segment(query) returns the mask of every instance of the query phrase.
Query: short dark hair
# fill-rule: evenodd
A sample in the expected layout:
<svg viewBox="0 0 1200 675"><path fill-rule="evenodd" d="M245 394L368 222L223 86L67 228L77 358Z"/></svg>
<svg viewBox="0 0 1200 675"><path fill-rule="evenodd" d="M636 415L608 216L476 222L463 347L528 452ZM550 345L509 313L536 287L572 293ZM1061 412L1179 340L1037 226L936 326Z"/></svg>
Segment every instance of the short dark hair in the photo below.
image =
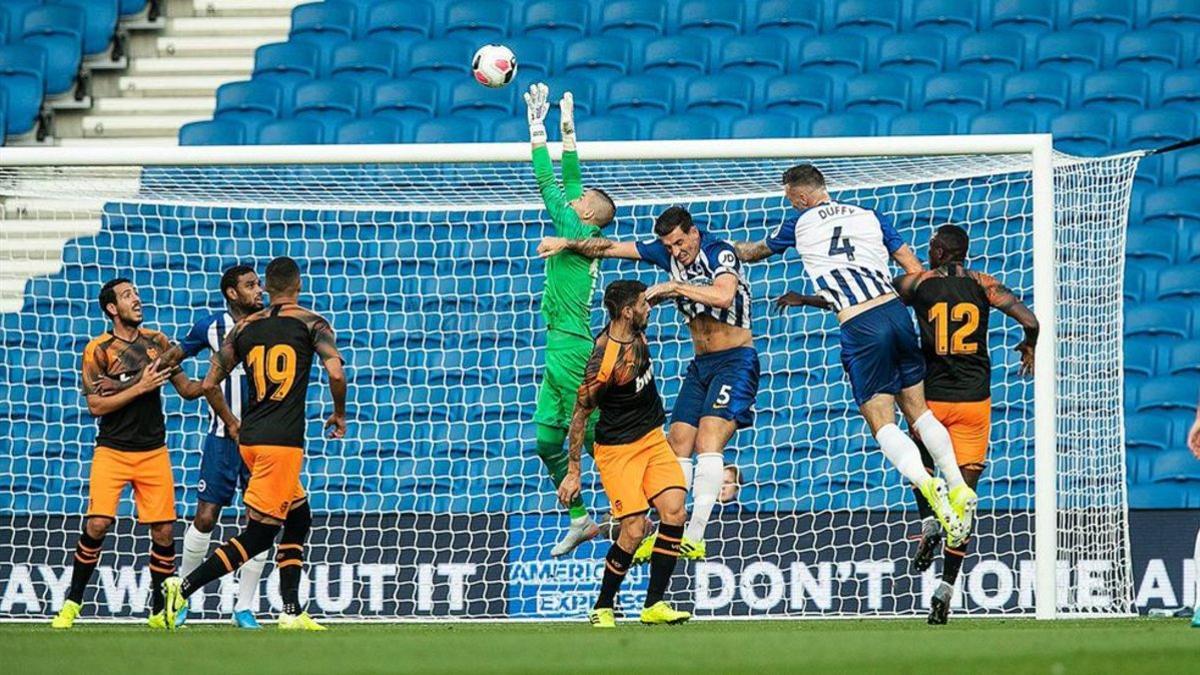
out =
<svg viewBox="0 0 1200 675"><path fill-rule="evenodd" d="M947 224L939 227L935 233L934 237L942 247L950 259L956 261L962 261L966 258L969 247L969 237L967 233L962 227L951 224Z"/></svg>
<svg viewBox="0 0 1200 675"><path fill-rule="evenodd" d="M618 280L611 283L606 287L603 300L605 306L609 313L610 321L618 318L622 310L635 302L641 294L647 290L647 286L639 280Z"/></svg>
<svg viewBox="0 0 1200 675"><path fill-rule="evenodd" d="M268 265L266 271L266 289L269 294L298 288L300 280L300 271L296 262L288 256L281 256L272 260Z"/></svg>
<svg viewBox="0 0 1200 675"><path fill-rule="evenodd" d="M611 197L604 189L592 187L591 190L599 194L605 201L611 210L612 216L615 219L616 210L616 206L614 201Z"/></svg>
<svg viewBox="0 0 1200 675"><path fill-rule="evenodd" d="M684 233L690 232L694 226L693 220L691 214L685 207L676 205L670 207L657 217L654 227L655 234L660 237L665 236L673 232L676 228L680 228Z"/></svg>
<svg viewBox="0 0 1200 675"><path fill-rule="evenodd" d="M223 299L227 299L226 290L236 287L241 276L250 273L254 273L254 269L246 265L236 265L226 270L223 274L220 281L220 291Z"/></svg>
<svg viewBox="0 0 1200 675"><path fill-rule="evenodd" d="M826 189L826 181L823 173L812 164L806 163L793 166L784 172L782 178L782 184L789 186L799 186Z"/></svg>
<svg viewBox="0 0 1200 675"><path fill-rule="evenodd" d="M117 298L115 288L120 285L126 283L133 284L129 278L119 277L107 281L101 288L98 298L100 307L105 317L110 319L114 316L109 314L106 308L108 304L117 303Z"/></svg>

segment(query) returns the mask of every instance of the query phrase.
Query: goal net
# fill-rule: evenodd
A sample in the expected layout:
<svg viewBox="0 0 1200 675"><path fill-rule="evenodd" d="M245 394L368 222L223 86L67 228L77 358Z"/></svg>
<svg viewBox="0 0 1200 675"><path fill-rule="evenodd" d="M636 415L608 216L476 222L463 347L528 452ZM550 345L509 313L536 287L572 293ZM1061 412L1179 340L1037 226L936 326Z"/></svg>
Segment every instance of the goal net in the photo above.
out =
<svg viewBox="0 0 1200 675"><path fill-rule="evenodd" d="M219 154L181 147L160 156L48 161L13 150L0 167L5 312L0 317L0 619L45 619L60 607L70 580L70 555L85 512L95 425L78 390L81 351L89 339L108 329L95 300L104 279L131 277L145 305L146 324L178 340L199 319L223 307L216 285L224 268L290 255L303 267L303 301L331 319L348 366L350 430L344 441L321 439L320 422L331 406L324 384L312 387L304 477L315 515L301 592L313 613L333 618L580 618L596 596L607 542L602 536L563 560L548 555L568 523L535 452L532 417L546 336L539 310L544 268L534 249L551 232L523 146L257 149ZM585 184L605 188L620 205L611 238L647 240L656 214L671 204L686 204L702 228L721 238L761 241L790 212L779 187L782 170L799 161L813 161L826 173L834 199L888 213L922 260L935 227L955 222L971 234L969 265L1003 280L1044 319L1037 379L1017 375L1020 327L998 313L991 322L993 428L977 530L956 597L956 613L975 615L1125 614L1131 611L1121 400L1121 275L1127 208L1136 155L1090 160L1051 155L1042 137L583 144ZM724 461L736 468L708 531L708 560L680 565L670 596L702 617L846 617L914 615L926 612L941 564L917 575L908 566L919 524L911 491L885 460L855 409L840 363L836 318L813 310L772 313L770 298L810 285L793 253L749 266L754 336L763 367L755 424L732 439ZM147 537L127 492L86 599L84 616L144 617L148 606ZM181 521L194 515L207 406L164 395ZM681 316L670 306L653 311L648 340L668 410L694 351ZM600 265L592 328L603 326L598 290L618 277L660 282L662 273L636 262L606 261ZM193 600L192 618L217 619L230 612L235 588L228 578ZM596 519L608 508L591 460L585 457L584 499ZM638 568L628 577L619 606L639 608L648 573ZM261 587L261 611L280 607L277 576L270 565ZM241 508L229 508L213 540L235 532ZM206 355L186 366L195 378L207 369Z"/></svg>

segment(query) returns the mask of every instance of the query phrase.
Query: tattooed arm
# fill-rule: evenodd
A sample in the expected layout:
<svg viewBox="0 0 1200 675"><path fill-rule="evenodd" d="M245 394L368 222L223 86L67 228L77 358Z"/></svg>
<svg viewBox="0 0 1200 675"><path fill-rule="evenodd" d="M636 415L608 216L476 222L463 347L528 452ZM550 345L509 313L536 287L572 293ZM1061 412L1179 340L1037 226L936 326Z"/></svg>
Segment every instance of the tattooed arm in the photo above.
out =
<svg viewBox="0 0 1200 675"><path fill-rule="evenodd" d="M611 362L607 373L602 368L604 358L609 342L607 337L601 337L597 342L586 369L584 379L577 393L577 398L568 434L568 470L558 489L558 497L564 505L568 504L581 492L581 454L589 418L598 405L600 396L607 387L612 367Z"/></svg>
<svg viewBox="0 0 1200 675"><path fill-rule="evenodd" d="M643 259L635 242L619 242L597 237L582 239L570 239L559 237L546 237L540 243L537 250L540 257L547 258L563 251L571 251L588 258L621 258L633 260Z"/></svg>
<svg viewBox="0 0 1200 675"><path fill-rule="evenodd" d="M745 242L741 241L729 242L734 246L739 260L743 262L756 262L773 256L776 252L772 250L766 240L757 242Z"/></svg>
<svg viewBox="0 0 1200 675"><path fill-rule="evenodd" d="M1040 323L1032 311L1007 287L992 276L983 273L971 272L972 275L985 291L990 305L1016 320L1024 329L1025 339L1013 349L1021 354L1021 362L1020 375L1032 375L1034 370L1036 345L1040 330Z"/></svg>

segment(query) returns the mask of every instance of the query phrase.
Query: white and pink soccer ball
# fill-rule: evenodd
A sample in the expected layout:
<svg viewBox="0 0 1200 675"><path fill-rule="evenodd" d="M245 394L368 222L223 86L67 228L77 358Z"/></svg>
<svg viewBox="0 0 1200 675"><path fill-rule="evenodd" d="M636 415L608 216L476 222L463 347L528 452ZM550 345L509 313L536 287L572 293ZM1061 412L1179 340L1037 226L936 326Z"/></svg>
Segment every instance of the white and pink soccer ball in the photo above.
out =
<svg viewBox="0 0 1200 675"><path fill-rule="evenodd" d="M492 88L498 88L507 85L514 79L517 69L516 59L512 51L504 45L490 44L483 46L476 51L472 61L472 69L474 78L482 85Z"/></svg>

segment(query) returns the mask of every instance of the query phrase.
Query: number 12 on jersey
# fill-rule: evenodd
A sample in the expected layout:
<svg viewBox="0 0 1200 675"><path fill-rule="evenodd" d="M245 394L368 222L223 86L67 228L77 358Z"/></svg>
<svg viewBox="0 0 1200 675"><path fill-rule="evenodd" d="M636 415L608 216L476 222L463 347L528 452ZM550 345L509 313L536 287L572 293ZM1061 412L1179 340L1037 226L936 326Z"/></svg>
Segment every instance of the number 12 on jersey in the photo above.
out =
<svg viewBox="0 0 1200 675"><path fill-rule="evenodd" d="M966 341L978 327L980 318L978 307L971 303L958 303L951 307L945 302L940 302L931 306L928 312L928 319L934 327L936 352L940 355L956 355L975 354L978 350L978 343ZM950 321L964 323L950 335Z"/></svg>

